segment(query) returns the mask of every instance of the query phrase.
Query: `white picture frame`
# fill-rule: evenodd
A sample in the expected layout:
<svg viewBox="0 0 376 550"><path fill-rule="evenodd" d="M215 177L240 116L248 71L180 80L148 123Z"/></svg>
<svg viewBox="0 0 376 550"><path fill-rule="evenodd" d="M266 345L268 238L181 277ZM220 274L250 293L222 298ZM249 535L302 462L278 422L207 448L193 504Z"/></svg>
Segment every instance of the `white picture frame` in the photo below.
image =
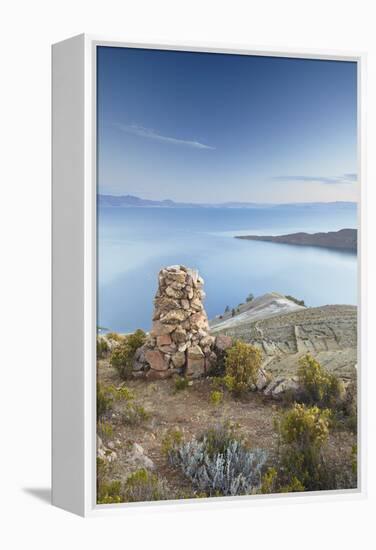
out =
<svg viewBox="0 0 376 550"><path fill-rule="evenodd" d="M366 494L366 409L365 394L366 380L365 347L366 332L365 275L365 215L366 187L365 183L364 110L365 54L321 51L276 50L246 46L242 47L218 44L135 44L83 34L52 45L52 229L53 243L52 266L53 279L52 288L53 308L52 317L52 501L54 505L82 516L128 512L142 506L157 508L164 506L218 507L225 501L232 506L266 505L272 500L278 502L350 499L364 498ZM96 382L96 47L102 45L122 47L252 55L352 61L358 65L358 173L361 182L359 192L358 282L359 286L358 331L358 385L359 393L358 442L358 488L354 490L238 497L131 504L96 505L96 413L95 406Z"/></svg>

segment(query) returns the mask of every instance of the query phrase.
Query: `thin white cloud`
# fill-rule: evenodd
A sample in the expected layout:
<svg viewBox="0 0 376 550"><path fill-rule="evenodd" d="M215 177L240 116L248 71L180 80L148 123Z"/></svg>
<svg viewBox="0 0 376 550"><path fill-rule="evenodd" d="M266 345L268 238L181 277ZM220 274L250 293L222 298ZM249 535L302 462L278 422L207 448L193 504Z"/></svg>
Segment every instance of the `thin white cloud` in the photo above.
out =
<svg viewBox="0 0 376 550"><path fill-rule="evenodd" d="M291 182L306 182L313 183L330 184L328 185L337 184L351 184L357 182L357 175L353 173L349 173L334 177L316 176L290 175L284 176L279 176L272 178L280 181Z"/></svg>
<svg viewBox="0 0 376 550"><path fill-rule="evenodd" d="M156 132L152 129L146 128L135 124L127 125L119 123L115 123L115 126L121 130L121 131L141 137L157 141L169 143L176 145L181 145L193 148L200 149L206 149L213 150L216 148L197 141L180 139L173 137L161 135Z"/></svg>

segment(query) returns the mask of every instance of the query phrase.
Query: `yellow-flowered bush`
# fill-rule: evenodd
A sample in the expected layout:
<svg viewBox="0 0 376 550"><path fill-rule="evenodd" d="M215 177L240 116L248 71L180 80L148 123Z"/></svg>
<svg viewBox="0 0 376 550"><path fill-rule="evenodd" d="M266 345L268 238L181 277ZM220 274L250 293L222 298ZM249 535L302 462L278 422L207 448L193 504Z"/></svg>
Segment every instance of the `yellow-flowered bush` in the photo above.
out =
<svg viewBox="0 0 376 550"><path fill-rule="evenodd" d="M236 341L226 352L225 363L225 372L224 383L228 390L236 395L240 395L250 390L252 386L256 383L258 372L261 366L261 353L256 347L240 341Z"/></svg>

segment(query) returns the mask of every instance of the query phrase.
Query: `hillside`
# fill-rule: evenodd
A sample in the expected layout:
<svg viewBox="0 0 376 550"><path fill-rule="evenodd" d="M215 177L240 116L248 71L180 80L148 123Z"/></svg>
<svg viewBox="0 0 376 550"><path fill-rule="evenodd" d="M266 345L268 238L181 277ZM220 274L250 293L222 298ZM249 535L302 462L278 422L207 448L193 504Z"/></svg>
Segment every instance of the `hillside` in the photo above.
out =
<svg viewBox="0 0 376 550"><path fill-rule="evenodd" d="M216 334L225 334L234 338L238 338L255 345L262 350L264 357L264 365L276 380L284 380L295 376L299 359L308 352L317 358L321 364L345 380L353 379L356 374L357 352L357 306L343 305L330 305L312 308L296 307L294 311L286 309L277 314L271 314L273 300L267 300L261 297L265 305L264 316L262 307L256 307L254 317L250 307L248 315L234 317L232 324L227 321L221 323L217 321L212 324L212 332Z"/></svg>
<svg viewBox="0 0 376 550"><path fill-rule="evenodd" d="M230 311L213 319L210 323L211 333L221 332L225 329L235 329L240 326L241 327L260 319L265 319L274 315L304 309L304 307L297 304L283 295L276 292L271 292L256 298L253 300L239 306L237 314L234 317Z"/></svg>
<svg viewBox="0 0 376 550"><path fill-rule="evenodd" d="M310 234L304 232L275 236L261 236L257 235L237 236L234 238L248 240L253 240L277 243L304 246L315 246L319 247L332 248L355 251L357 250L357 229L342 229L335 232L323 232Z"/></svg>

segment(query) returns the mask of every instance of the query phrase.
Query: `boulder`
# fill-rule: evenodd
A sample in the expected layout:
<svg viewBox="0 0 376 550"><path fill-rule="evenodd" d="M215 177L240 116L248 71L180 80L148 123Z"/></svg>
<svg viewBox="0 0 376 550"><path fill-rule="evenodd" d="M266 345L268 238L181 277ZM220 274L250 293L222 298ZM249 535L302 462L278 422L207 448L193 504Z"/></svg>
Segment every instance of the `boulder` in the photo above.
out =
<svg viewBox="0 0 376 550"><path fill-rule="evenodd" d="M266 372L263 370L265 369L260 368L258 374L256 383L256 387L258 391L260 391L264 389L267 386L268 382L268 378Z"/></svg>
<svg viewBox="0 0 376 550"><path fill-rule="evenodd" d="M231 336L227 336L223 334L221 334L215 337L215 347L218 351L223 352L224 352L233 345L233 340Z"/></svg>
<svg viewBox="0 0 376 550"><path fill-rule="evenodd" d="M131 449L127 454L125 460L128 465L135 469L139 469L143 468L149 470L155 470L155 465L153 461L146 455L142 446L134 442Z"/></svg>

